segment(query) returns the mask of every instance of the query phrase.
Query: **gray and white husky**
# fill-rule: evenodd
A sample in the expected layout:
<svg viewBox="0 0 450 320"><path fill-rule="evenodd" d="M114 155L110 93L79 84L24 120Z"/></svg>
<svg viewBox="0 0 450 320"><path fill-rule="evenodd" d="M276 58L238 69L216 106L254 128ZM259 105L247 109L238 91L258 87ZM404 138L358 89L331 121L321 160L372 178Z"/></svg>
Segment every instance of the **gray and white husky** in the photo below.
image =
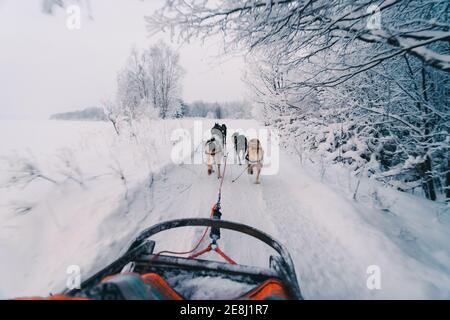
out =
<svg viewBox="0 0 450 320"><path fill-rule="evenodd" d="M209 176L214 171L212 166L217 165L218 178L221 179L221 163L223 158L224 152L224 146L223 142L221 138L216 136L215 135L205 143L205 149L207 168L207 172Z"/></svg>
<svg viewBox="0 0 450 320"><path fill-rule="evenodd" d="M235 154L238 160L240 166L241 165L242 165L241 159L244 160L247 152L248 143L245 135L241 135L237 132L236 132L232 135L232 139L234 146Z"/></svg>

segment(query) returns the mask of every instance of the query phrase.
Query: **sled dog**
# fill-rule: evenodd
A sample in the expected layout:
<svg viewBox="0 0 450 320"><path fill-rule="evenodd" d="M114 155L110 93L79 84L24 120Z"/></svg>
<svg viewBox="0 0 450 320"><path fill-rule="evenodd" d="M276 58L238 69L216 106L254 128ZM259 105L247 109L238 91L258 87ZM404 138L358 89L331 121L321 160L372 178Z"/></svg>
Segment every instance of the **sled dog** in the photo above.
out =
<svg viewBox="0 0 450 320"><path fill-rule="evenodd" d="M217 165L218 178L221 178L221 162L223 158L223 143L221 139L215 136L214 136L205 143L205 149L207 168L207 172L209 176L213 171L214 173L213 166Z"/></svg>
<svg viewBox="0 0 450 320"><path fill-rule="evenodd" d="M247 153L245 158L247 163L248 169L248 174L252 175L254 170L256 170L256 179L255 183L258 184L260 183L260 175L263 164L264 152L261 145L260 141L257 139L251 139L248 143Z"/></svg>
<svg viewBox="0 0 450 320"><path fill-rule="evenodd" d="M247 138L243 135L241 135L237 132L235 132L232 136L234 146L235 154L238 160L240 166L242 164L240 159L244 160L247 152L247 148L248 144Z"/></svg>
<svg viewBox="0 0 450 320"><path fill-rule="evenodd" d="M211 130L211 136L221 140L223 144L226 144L227 132L227 128L225 124L220 125L217 123L216 122Z"/></svg>

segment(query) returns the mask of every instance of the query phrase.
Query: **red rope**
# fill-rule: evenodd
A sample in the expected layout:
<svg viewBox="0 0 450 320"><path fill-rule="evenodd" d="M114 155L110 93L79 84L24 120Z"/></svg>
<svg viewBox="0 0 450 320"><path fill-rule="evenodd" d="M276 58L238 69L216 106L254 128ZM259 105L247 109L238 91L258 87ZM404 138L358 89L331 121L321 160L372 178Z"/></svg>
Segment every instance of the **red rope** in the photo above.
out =
<svg viewBox="0 0 450 320"><path fill-rule="evenodd" d="M195 253L188 257L188 259L193 259L206 253L212 250L212 246L211 244L209 245L204 249L196 253Z"/></svg>
<svg viewBox="0 0 450 320"><path fill-rule="evenodd" d="M204 249L200 251L193 254L191 253L195 252L203 241L210 227L206 227L202 235L197 243L192 250L187 251L183 252L169 251L167 250L161 251L155 254L150 261L151 263L156 259L163 254L182 255L191 254L187 259L192 259L202 255L213 250L221 256L230 264L238 264L234 260L229 257L216 245L213 249L212 244L210 244ZM225 155L225 160L223 173L221 179L219 186L218 193L218 201L212 208L210 216L212 220L214 211L217 205L220 205L221 197L221 193L225 175L227 164L227 155Z"/></svg>
<svg viewBox="0 0 450 320"><path fill-rule="evenodd" d="M190 254L198 249L198 248L203 241L206 235L209 228L208 226L204 231L200 239L192 250L183 252L170 251L168 250L161 251L155 254L150 261L152 262L153 261L159 257L157 256L159 256L163 254L182 255Z"/></svg>
<svg viewBox="0 0 450 320"><path fill-rule="evenodd" d="M221 256L229 263L234 265L238 264L237 263L223 252L217 245L213 248L213 244L209 244L206 248L188 257L188 259L193 259L211 251L212 250L213 250Z"/></svg>
<svg viewBox="0 0 450 320"><path fill-rule="evenodd" d="M229 257L217 246L214 250L220 255L229 263L235 265L237 264L234 260Z"/></svg>
<svg viewBox="0 0 450 320"><path fill-rule="evenodd" d="M197 243L194 247L194 248L188 251L182 252L170 251L166 250L158 252L154 255L150 261L151 262L152 262L158 258L158 256L162 255L163 254L182 255L190 254L194 252L198 249L200 245L203 241L209 229L209 227L206 227L202 235ZM211 210L210 218L214 217L213 216L213 213L216 205L215 204Z"/></svg>
<svg viewBox="0 0 450 320"><path fill-rule="evenodd" d="M223 173L221 179L221 181L219 185L218 194L218 202L219 204L221 200L221 196L222 188L226 171L227 164L227 160L228 154L227 155L226 153L225 158Z"/></svg>

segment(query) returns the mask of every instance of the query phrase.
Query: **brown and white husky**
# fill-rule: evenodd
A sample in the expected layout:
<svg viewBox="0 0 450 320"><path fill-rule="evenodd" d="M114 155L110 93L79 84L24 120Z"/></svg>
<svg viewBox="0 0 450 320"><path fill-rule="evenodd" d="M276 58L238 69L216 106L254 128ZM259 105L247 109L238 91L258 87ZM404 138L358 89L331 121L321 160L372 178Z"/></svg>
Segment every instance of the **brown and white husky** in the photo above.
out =
<svg viewBox="0 0 450 320"><path fill-rule="evenodd" d="M264 154L264 152L260 142L258 139L251 139L248 143L246 158L247 163L248 167L248 174L253 174L253 171L256 170L256 179L255 183L258 184L260 183L260 175L263 164Z"/></svg>

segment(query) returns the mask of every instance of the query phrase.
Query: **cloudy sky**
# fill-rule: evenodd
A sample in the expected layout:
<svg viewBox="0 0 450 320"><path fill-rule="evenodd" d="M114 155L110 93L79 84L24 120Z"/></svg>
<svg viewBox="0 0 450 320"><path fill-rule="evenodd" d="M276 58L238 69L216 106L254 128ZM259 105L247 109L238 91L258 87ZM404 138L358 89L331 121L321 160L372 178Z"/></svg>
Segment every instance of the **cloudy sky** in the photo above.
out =
<svg viewBox="0 0 450 320"><path fill-rule="evenodd" d="M41 0L0 0L0 118L46 118L51 113L74 110L97 105L103 100L113 96L116 88L116 73L124 64L132 46L143 47L151 45L161 39L171 41L167 35L160 34L150 38L145 28L144 15L149 15L162 4L164 0L90 0L90 11L86 6L82 7L82 24L80 30L70 30L66 27L67 13L62 9L56 10L52 16L43 14L41 7ZM242 81L244 66L243 58L238 56L217 57L221 51L220 39L212 39L205 44L197 43L181 46L175 43L171 44L181 54L181 63L186 71L183 86L183 98L187 101L201 100L212 101L223 101L240 100L244 98L245 87ZM94 18L89 20L89 10Z"/></svg>

